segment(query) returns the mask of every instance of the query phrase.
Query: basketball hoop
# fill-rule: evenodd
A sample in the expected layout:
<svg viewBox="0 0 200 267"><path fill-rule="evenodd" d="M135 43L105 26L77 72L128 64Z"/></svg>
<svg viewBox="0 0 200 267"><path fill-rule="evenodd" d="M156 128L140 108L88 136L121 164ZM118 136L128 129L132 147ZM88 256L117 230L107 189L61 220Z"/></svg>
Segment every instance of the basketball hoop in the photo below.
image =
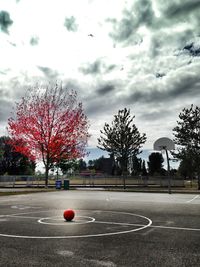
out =
<svg viewBox="0 0 200 267"><path fill-rule="evenodd" d="M161 151L162 155L164 153L166 153L167 164L168 176L168 190L169 194L171 194L171 190L170 173L170 167L169 160L168 151L174 150L175 148L175 146L172 140L166 137L161 137L163 138L160 138L156 141L155 141L153 149L156 150Z"/></svg>
<svg viewBox="0 0 200 267"><path fill-rule="evenodd" d="M174 142L170 139L166 137L162 137L155 141L154 146L154 150L159 150L157 151L166 150L174 150L175 148Z"/></svg>

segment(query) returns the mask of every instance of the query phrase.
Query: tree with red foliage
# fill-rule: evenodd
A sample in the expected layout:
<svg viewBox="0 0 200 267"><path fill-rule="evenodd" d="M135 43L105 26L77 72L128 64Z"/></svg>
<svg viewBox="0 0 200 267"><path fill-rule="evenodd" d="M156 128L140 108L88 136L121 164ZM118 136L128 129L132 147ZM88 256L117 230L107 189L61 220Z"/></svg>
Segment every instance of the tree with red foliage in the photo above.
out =
<svg viewBox="0 0 200 267"><path fill-rule="evenodd" d="M49 171L53 164L57 163L62 159L71 159L80 158L85 155L85 148L89 136L88 131L88 121L83 111L82 104L77 102L77 92L65 90L62 86L56 84L53 86L38 86L27 92L26 96L22 98L20 102L16 104L16 113L14 117L9 118L8 123L8 129L11 139L11 144L17 152L23 154L32 160L42 160L45 167L45 185L48 186L48 177Z"/></svg>

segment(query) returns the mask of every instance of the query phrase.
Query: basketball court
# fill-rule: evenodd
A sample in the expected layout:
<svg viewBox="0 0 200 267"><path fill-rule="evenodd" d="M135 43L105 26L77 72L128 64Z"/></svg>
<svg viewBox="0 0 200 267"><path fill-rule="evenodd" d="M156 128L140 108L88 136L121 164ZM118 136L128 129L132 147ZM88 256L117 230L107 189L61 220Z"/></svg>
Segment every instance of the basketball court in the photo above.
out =
<svg viewBox="0 0 200 267"><path fill-rule="evenodd" d="M0 266L56 266L106 266L110 267L119 266L199 266L200 258L200 195L190 194L172 194L119 192L72 190L47 193L9 196L0 198ZM63 217L64 210L70 208L75 211L75 218L69 222L65 221Z"/></svg>

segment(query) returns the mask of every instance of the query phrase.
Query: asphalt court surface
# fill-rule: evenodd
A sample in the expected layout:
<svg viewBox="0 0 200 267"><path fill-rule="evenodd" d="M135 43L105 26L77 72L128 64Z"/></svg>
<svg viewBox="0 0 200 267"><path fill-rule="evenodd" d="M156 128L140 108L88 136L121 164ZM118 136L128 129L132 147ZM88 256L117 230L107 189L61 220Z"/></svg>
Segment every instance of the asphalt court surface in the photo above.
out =
<svg viewBox="0 0 200 267"><path fill-rule="evenodd" d="M200 194L171 194L118 192L74 190L72 191L60 191L56 192L9 196L0 198L0 266L28 266L54 266L103 266L107 267L124 266L199 266L200 258ZM73 221L67 223L63 217L63 211L69 208L75 209L75 217Z"/></svg>

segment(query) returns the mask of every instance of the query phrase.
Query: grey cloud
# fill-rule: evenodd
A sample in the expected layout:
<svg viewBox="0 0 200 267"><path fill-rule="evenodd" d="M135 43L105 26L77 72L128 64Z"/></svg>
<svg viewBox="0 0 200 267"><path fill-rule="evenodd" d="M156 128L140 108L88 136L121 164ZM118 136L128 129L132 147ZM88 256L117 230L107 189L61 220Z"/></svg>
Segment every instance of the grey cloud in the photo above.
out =
<svg viewBox="0 0 200 267"><path fill-rule="evenodd" d="M96 74L101 73L101 61L99 60L97 60L91 64L88 64L85 66L80 67L79 70L85 74Z"/></svg>
<svg viewBox="0 0 200 267"><path fill-rule="evenodd" d="M13 103L11 102L9 94L7 90L7 89L1 81L0 86L0 122L3 123L1 122L6 122L7 120L7 119L11 113Z"/></svg>
<svg viewBox="0 0 200 267"><path fill-rule="evenodd" d="M88 92L87 91L87 87L84 88L84 85L80 84L79 87L80 96L83 102L87 116L93 117L95 116L106 112L106 114L116 108L116 105L119 106L118 99L115 94L115 90L120 86L120 81L110 81L106 83L102 80L101 82L97 81L96 80L96 85L94 85L94 89Z"/></svg>
<svg viewBox="0 0 200 267"><path fill-rule="evenodd" d="M78 23L77 25L75 17L72 16L68 18L66 16L65 20L64 25L67 29L69 31L76 32L78 29Z"/></svg>
<svg viewBox="0 0 200 267"><path fill-rule="evenodd" d="M115 90L115 86L111 84L106 84L108 85L104 85L97 89L97 93L98 95L102 95L102 96L107 94Z"/></svg>
<svg viewBox="0 0 200 267"><path fill-rule="evenodd" d="M152 1L148 0L138 0L134 6L134 11L136 14L137 20L137 24L139 25L143 25L151 26L154 22L154 12L152 6Z"/></svg>
<svg viewBox="0 0 200 267"><path fill-rule="evenodd" d="M143 39L142 33L138 31L140 27L144 25L146 27L151 31L151 56L156 57L165 46L174 46L174 50L184 46L185 44L200 33L199 27L200 25L200 17L199 13L200 1L194 1L184 0L180 1L176 0L172 2L168 1L157 1L154 4L160 12L160 17L156 17L154 11L151 0L137 0L131 8L123 10L122 18L120 21L116 19L108 19L107 21L113 23L113 30L109 34L114 41L120 43L124 46L131 45L139 45ZM172 31L173 26L177 27L180 23L182 29L179 31Z"/></svg>
<svg viewBox="0 0 200 267"><path fill-rule="evenodd" d="M180 55L188 41L193 40L195 36L195 32L192 30L184 29L180 32L174 33L172 31L168 31L166 32L162 30L158 30L152 34L150 48L148 52L151 57L155 57L159 55L167 56L170 52L171 55Z"/></svg>
<svg viewBox="0 0 200 267"><path fill-rule="evenodd" d="M113 31L108 35L116 42L125 42L138 43L141 39L141 38L136 32L136 30L138 26L135 18L132 13L126 10L123 12L124 17L121 21L111 20L109 19L106 21L114 23L113 24Z"/></svg>
<svg viewBox="0 0 200 267"><path fill-rule="evenodd" d="M181 49L187 45L188 44L190 44L187 42L191 42L189 41L194 39L196 34L195 32L196 31L192 29L188 30L188 29L184 31L183 31L176 36L174 36L174 39L177 39L180 45L179 49L180 48Z"/></svg>
<svg viewBox="0 0 200 267"><path fill-rule="evenodd" d="M162 45L162 42L161 35L159 39L155 36L154 35L151 39L151 43L149 53L150 51L150 55L153 57L157 57L155 56L159 55Z"/></svg>
<svg viewBox="0 0 200 267"><path fill-rule="evenodd" d="M118 23L114 24L114 32L112 33L110 33L110 35L115 41L119 41L121 42L125 41L133 34L135 26L134 19L132 15L133 14L128 13L126 18L124 18Z"/></svg>
<svg viewBox="0 0 200 267"><path fill-rule="evenodd" d="M200 97L200 77L197 75L191 75L183 74L176 77L170 78L170 77L166 80L166 84L165 88L168 85L168 87L161 90L157 89L150 89L147 91L141 90L139 91L138 89L131 94L130 93L129 97L125 97L125 102L129 104L132 103L142 103L155 104L159 102L160 103L169 103L169 101L173 101L177 99L182 99L191 97L192 98L196 97L199 95Z"/></svg>
<svg viewBox="0 0 200 267"><path fill-rule="evenodd" d="M162 119L165 118L169 117L174 114L173 113L174 111L169 110L169 108L168 107L164 108L161 108L157 107L158 110L154 111L149 110L148 112L144 113L141 115L139 115L139 119L150 121L153 121L161 118L162 116Z"/></svg>
<svg viewBox="0 0 200 267"><path fill-rule="evenodd" d="M8 29L13 23L13 22L10 17L10 14L6 11L1 11L0 14L0 28L3 32L8 34L9 32L8 33Z"/></svg>
<svg viewBox="0 0 200 267"><path fill-rule="evenodd" d="M5 99L13 101L12 104L14 106L16 100L18 102L19 100L24 94L27 88L33 85L33 81L30 81L28 77L25 73L21 73L21 75L13 77L6 82L1 82L0 84L0 88L2 88L2 92L4 92L4 95L1 94L1 96Z"/></svg>
<svg viewBox="0 0 200 267"><path fill-rule="evenodd" d="M88 117L93 117L99 114L105 113L106 110L106 114L107 113L112 110L115 105L115 99L111 99L109 98L105 100L100 97L99 98L95 97L97 98L89 99L91 100L87 102L87 106L85 110L86 113Z"/></svg>
<svg viewBox="0 0 200 267"><path fill-rule="evenodd" d="M194 32L199 34L200 18L200 4L199 0L182 0L167 1L163 4L163 1L158 0L156 4L158 8L161 13L161 18L160 16L159 23L160 27L170 27L173 25L182 24L183 27L184 23L187 28L190 24L189 28L193 30Z"/></svg>
<svg viewBox="0 0 200 267"><path fill-rule="evenodd" d="M130 10L126 9L124 9L123 13L123 17L120 22L115 19L107 19L107 22L111 22L113 25L113 31L109 34L111 38L115 41L120 42L124 42L128 44L132 43L133 44L140 44L142 40L142 36L137 33L138 28L143 25L145 25L149 28L154 22L154 12L152 8L152 4L150 0L138 0L131 8Z"/></svg>
<svg viewBox="0 0 200 267"><path fill-rule="evenodd" d="M6 69L2 69L0 70L0 74L4 75L8 75L6 74L9 73L10 69L8 68Z"/></svg>
<svg viewBox="0 0 200 267"><path fill-rule="evenodd" d="M187 44L183 49L185 51L190 55L193 56L200 56L200 45L198 44L196 44L192 42L192 43Z"/></svg>
<svg viewBox="0 0 200 267"><path fill-rule="evenodd" d="M166 12L166 16L171 17L183 16L187 15L191 12L193 11L197 11L200 7L200 3L199 0L191 0L183 1L183 0L176 3L175 4L173 0L173 4L172 4L167 8Z"/></svg>
<svg viewBox="0 0 200 267"><path fill-rule="evenodd" d="M8 98L8 93L7 93L5 88L4 87L3 89L3 84L1 82L0 86L1 88L2 87L1 89L0 87L0 97L1 101L3 98Z"/></svg>
<svg viewBox="0 0 200 267"><path fill-rule="evenodd" d="M39 37L35 36L33 36L32 38L31 36L30 43L32 46L38 45L39 41Z"/></svg>
<svg viewBox="0 0 200 267"><path fill-rule="evenodd" d="M13 103L10 101L4 99L0 99L0 122L3 123L1 122L6 122L8 118L11 114ZM1 91L0 93L1 95Z"/></svg>
<svg viewBox="0 0 200 267"><path fill-rule="evenodd" d="M100 74L104 74L108 73L112 71L117 67L115 66L117 65L113 64L108 65L104 63L101 59L98 59L92 63L88 63L80 67L79 70L83 73L87 75L89 74L94 75Z"/></svg>
<svg viewBox="0 0 200 267"><path fill-rule="evenodd" d="M0 82L0 122L3 123L7 121L10 116L13 116L12 112L16 102L20 101L21 97L24 96L25 92L26 92L27 88L30 88L30 83L32 87L33 85L33 80L32 83L27 81L28 77L22 77L23 73L21 76L14 77L10 79L6 82ZM24 84L24 80L26 80L26 85Z"/></svg>
<svg viewBox="0 0 200 267"><path fill-rule="evenodd" d="M77 81L78 80L68 79L65 81L63 81L63 88L65 88L71 90L71 89L74 90L78 90L79 92L80 86Z"/></svg>
<svg viewBox="0 0 200 267"><path fill-rule="evenodd" d="M192 96L193 97L197 97L197 95L200 95L200 79L199 75L190 75L186 73L179 77L179 79L176 79L174 83L171 91L169 91L169 97L173 99L177 97L188 97Z"/></svg>
<svg viewBox="0 0 200 267"><path fill-rule="evenodd" d="M114 64L109 65L106 69L106 73L111 71L115 69L117 66Z"/></svg>
<svg viewBox="0 0 200 267"><path fill-rule="evenodd" d="M58 78L58 74L59 75L57 71L51 69L51 68L40 66L38 66L38 69L42 71L43 73L48 79L55 80Z"/></svg>

